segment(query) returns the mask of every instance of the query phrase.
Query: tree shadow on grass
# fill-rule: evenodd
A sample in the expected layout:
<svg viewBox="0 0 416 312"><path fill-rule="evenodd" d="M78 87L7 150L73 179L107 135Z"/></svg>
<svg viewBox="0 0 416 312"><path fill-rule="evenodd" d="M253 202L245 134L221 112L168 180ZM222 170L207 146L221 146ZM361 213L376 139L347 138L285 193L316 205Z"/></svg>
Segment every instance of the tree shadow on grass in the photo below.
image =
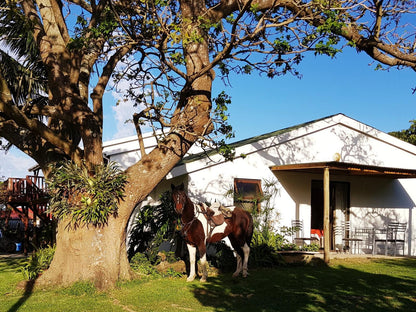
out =
<svg viewBox="0 0 416 312"><path fill-rule="evenodd" d="M9 312L14 312L18 311L21 306L25 303L32 294L33 293L33 289L36 280L25 281L24 291L23 295L19 299L8 311Z"/></svg>
<svg viewBox="0 0 416 312"><path fill-rule="evenodd" d="M416 311L416 273L409 277L394 277L383 274L375 274L341 266L335 267L301 267L282 267L266 270L256 270L246 279L233 279L225 275L209 278L209 282L205 284L196 283L191 286L196 298L205 306L213 307L217 311L306 311ZM407 263L414 268L415 260Z"/></svg>
<svg viewBox="0 0 416 312"><path fill-rule="evenodd" d="M9 309L8 308L8 312L14 312L19 310L19 309L27 300L32 294L35 283L36 280L32 280L28 281L25 281L20 284L24 287L24 291L22 295L16 303ZM0 273L4 273L8 271L18 271L23 265L26 260L26 257L19 257L17 258L3 258L1 262L0 269Z"/></svg>
<svg viewBox="0 0 416 312"><path fill-rule="evenodd" d="M19 269L23 264L26 260L28 258L21 256L23 257L14 257L6 258L8 257L2 258L1 257L0 268L0 273L4 273L8 271L15 271Z"/></svg>

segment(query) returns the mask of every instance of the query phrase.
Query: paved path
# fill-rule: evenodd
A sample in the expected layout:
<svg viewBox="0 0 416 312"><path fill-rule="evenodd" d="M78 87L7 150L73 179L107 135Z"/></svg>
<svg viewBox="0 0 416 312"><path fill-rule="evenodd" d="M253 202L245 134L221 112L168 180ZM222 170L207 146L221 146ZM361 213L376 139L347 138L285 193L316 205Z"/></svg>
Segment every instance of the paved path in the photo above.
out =
<svg viewBox="0 0 416 312"><path fill-rule="evenodd" d="M0 259L3 258L25 258L28 256L26 256L22 253L6 253L0 252Z"/></svg>

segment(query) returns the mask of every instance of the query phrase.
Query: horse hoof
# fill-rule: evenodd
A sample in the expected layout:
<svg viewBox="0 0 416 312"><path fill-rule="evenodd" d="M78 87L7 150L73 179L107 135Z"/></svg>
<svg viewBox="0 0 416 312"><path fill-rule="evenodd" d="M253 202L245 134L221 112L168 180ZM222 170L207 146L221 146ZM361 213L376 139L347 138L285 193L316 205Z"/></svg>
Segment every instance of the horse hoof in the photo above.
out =
<svg viewBox="0 0 416 312"><path fill-rule="evenodd" d="M194 281L194 277L188 277L187 280L187 282L191 282Z"/></svg>
<svg viewBox="0 0 416 312"><path fill-rule="evenodd" d="M235 273L231 276L234 278L237 278L239 275L239 273Z"/></svg>
<svg viewBox="0 0 416 312"><path fill-rule="evenodd" d="M200 282L206 282L207 280L206 276L205 279L203 276L200 280Z"/></svg>

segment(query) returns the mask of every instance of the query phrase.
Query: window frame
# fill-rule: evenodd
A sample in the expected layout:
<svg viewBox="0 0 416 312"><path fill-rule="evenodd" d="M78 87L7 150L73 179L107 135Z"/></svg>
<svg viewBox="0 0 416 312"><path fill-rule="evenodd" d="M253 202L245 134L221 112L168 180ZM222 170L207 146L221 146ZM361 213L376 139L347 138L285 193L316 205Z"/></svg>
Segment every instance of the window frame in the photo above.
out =
<svg viewBox="0 0 416 312"><path fill-rule="evenodd" d="M235 206L239 206L244 209L244 204L250 204L256 205L256 208L259 213L261 206L261 200L263 196L262 183L261 179L243 178L234 178L234 204ZM239 189L237 185L240 183L249 184L255 185L257 193L256 196L240 194L239 193Z"/></svg>

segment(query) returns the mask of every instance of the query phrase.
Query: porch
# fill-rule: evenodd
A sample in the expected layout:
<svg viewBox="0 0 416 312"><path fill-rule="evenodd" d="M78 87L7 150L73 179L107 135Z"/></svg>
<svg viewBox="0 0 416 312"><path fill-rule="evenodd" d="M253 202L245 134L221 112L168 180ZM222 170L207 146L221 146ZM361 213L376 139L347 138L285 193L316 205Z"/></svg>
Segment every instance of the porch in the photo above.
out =
<svg viewBox="0 0 416 312"><path fill-rule="evenodd" d="M334 252L343 253L346 249L352 253L370 255L375 256L381 252L385 257L394 246L393 255L398 255L395 250L399 243L402 248L400 255L411 254L412 240L412 210L415 204L404 188L397 187L397 179L416 179L416 169L407 169L355 164L333 161L333 162L308 163L274 166L270 168L285 189L295 202L298 210L300 205L308 206L310 210L311 229L322 233L320 238L322 243L324 261L328 263ZM391 206L397 208L402 207L409 210L405 222L394 215L374 221L369 221L366 213L361 213L360 207L365 207L373 209L383 209ZM400 232L400 238L397 237L397 231L390 230L389 225L400 222L405 229ZM367 193L358 186L362 181L366 181L370 191ZM350 224L350 213L354 216L356 223L354 228L345 227ZM335 194L339 194L345 197L343 201L335 200ZM350 197L355 203L355 210L351 213ZM367 203L360 205L356 204L366 196ZM380 205L374 198L387 202ZM356 187L354 192L350 191L350 184ZM372 189L371 184L380 184ZM320 183L321 187L316 187L316 181ZM362 230L361 237L355 236ZM299 211L296 211L296 217L299 217ZM333 186L338 183L338 189ZM337 210L336 205L342 208ZM407 244L407 252L404 251ZM401 201L399 204L394 201ZM299 186L302 182L303 186ZM348 184L346 188L344 184Z"/></svg>

